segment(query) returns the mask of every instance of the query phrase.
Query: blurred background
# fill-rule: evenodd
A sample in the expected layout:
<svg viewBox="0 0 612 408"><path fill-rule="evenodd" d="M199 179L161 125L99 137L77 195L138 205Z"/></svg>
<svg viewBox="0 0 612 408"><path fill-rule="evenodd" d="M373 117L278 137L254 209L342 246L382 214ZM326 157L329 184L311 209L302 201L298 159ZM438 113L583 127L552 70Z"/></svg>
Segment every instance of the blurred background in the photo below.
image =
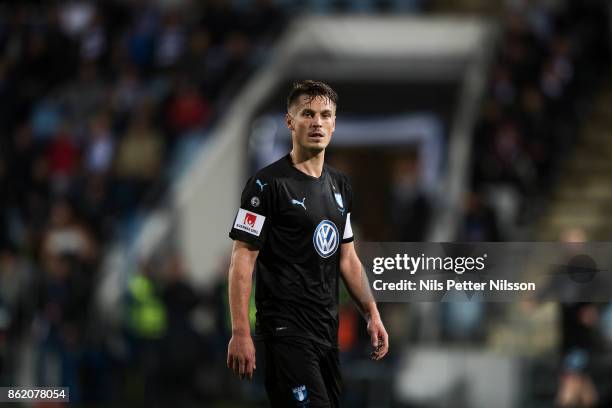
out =
<svg viewBox="0 0 612 408"><path fill-rule="evenodd" d="M612 76L610 57L612 5L605 0L109 0L105 1L27 1L0 4L0 303L0 377L2 386L68 385L73 406L267 407L261 372L252 383L240 383L225 367L226 348L230 335L226 292L231 240L227 237L245 181L252 172L287 153L291 138L283 123L284 100L293 79L327 80L340 94L336 132L326 160L350 176L355 192L354 229L360 241L609 241L612 228ZM476 296L460 303L389 303L379 305L390 335L391 351L383 362L372 364L364 324L343 291L340 336L346 407L493 407L612 406L612 311L607 304L503 303L482 303Z"/></svg>

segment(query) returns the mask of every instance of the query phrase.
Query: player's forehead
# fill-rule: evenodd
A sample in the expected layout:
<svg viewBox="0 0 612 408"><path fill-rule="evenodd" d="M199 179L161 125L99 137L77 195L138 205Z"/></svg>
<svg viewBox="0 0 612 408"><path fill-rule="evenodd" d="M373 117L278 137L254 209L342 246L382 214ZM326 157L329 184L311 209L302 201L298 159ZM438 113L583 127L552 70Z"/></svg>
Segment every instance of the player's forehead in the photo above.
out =
<svg viewBox="0 0 612 408"><path fill-rule="evenodd" d="M308 110L319 112L328 111L335 112L335 105L333 101L327 97L320 95L312 96L304 94L299 96L293 107L297 112Z"/></svg>

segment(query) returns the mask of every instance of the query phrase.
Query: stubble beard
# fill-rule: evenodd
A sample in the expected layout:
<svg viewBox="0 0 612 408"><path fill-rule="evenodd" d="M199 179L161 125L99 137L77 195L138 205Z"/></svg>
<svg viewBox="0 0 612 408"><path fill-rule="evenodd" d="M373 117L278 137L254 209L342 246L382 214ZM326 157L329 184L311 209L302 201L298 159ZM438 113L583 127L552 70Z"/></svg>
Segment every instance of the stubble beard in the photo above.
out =
<svg viewBox="0 0 612 408"><path fill-rule="evenodd" d="M319 146L315 145L316 146L309 145L305 145L307 146L301 145L302 149L308 153L313 156L317 155L325 151L327 145L323 146Z"/></svg>

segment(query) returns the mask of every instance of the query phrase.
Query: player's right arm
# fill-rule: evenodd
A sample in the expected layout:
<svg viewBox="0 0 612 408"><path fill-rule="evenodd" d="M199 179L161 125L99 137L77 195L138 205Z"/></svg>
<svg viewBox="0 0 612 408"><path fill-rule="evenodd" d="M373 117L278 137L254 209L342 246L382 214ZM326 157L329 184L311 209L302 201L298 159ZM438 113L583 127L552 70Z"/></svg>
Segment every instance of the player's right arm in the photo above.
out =
<svg viewBox="0 0 612 408"><path fill-rule="evenodd" d="M249 310L249 304L252 285L252 276L259 250L265 245L269 220L272 210L272 191L273 183L261 175L249 179L246 184L241 195L241 203L229 236L234 241L229 272L229 302L232 326L232 337L228 346L227 366L242 378L252 378L255 367L255 349L250 333Z"/></svg>
<svg viewBox="0 0 612 408"><path fill-rule="evenodd" d="M247 378L251 380L256 367L255 348L250 332L249 313L249 302L252 285L252 275L256 259L259 251L253 246L239 240L235 240L233 245L229 273L229 299L232 329L232 336L228 346L227 365L237 375L242 379Z"/></svg>

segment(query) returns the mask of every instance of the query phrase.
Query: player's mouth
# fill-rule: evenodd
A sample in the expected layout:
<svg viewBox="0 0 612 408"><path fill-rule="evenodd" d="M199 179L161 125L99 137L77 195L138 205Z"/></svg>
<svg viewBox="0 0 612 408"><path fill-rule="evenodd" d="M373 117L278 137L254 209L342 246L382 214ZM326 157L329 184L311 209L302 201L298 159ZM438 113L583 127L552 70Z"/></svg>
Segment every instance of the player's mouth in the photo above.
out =
<svg viewBox="0 0 612 408"><path fill-rule="evenodd" d="M311 134L310 132L308 136L312 138L324 138L324 137L323 133L319 132L312 132Z"/></svg>

